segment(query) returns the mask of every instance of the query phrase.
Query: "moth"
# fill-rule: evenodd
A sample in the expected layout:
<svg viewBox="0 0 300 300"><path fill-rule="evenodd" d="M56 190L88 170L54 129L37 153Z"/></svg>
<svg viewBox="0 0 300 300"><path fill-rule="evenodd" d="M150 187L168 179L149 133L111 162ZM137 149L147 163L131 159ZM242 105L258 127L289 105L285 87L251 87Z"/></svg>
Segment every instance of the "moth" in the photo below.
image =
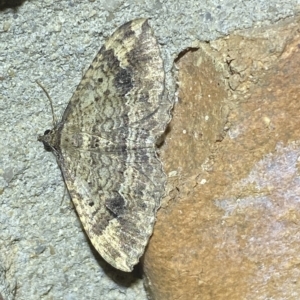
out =
<svg viewBox="0 0 300 300"><path fill-rule="evenodd" d="M55 155L66 185L82 224L93 246L108 263L119 270L130 272L143 254L152 232L160 202L164 192L166 177L156 151L156 143L163 133L170 118L170 104L165 95L165 75L159 46L147 19L136 19L125 24L118 28L102 47L90 65L70 100L60 122L56 123L52 130L48 130L42 135L38 137L38 141L43 142L45 147L51 150Z"/></svg>

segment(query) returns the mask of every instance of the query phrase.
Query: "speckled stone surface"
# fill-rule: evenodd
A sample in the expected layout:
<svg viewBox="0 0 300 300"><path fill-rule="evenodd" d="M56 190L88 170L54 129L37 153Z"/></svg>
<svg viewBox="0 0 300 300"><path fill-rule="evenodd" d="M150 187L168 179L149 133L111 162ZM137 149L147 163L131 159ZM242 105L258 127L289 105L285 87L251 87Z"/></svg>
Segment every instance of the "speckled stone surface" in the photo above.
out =
<svg viewBox="0 0 300 300"><path fill-rule="evenodd" d="M300 235L299 231L300 165L300 89L298 72L300 61L300 49L299 18L291 18L270 26L238 32L210 43L198 43L199 49L186 52L178 61L179 103L175 106L168 136L161 152L161 158L169 175L169 192L163 201L152 238L145 256L144 267L146 278L152 292L152 299L162 299L167 300L188 298L193 300L230 299L234 300L247 299L263 300L268 299L284 299L295 300L300 298L299 267Z"/></svg>
<svg viewBox="0 0 300 300"><path fill-rule="evenodd" d="M124 274L111 269L91 248L85 235L68 196L64 196L64 186L62 178L53 155L44 151L37 139L37 135L47 128L52 128L52 117L48 101L34 80L40 80L50 93L58 120L71 96L86 70L105 39L119 26L127 21L140 17L148 17L161 46L167 75L167 89L173 94L173 85L170 72L174 59L180 51L191 45L194 40L211 40L229 33L234 29L245 28L271 22L297 13L300 1L250 1L246 3L242 1L189 1L148 1L72 1L34 0L24 2L18 7L0 10L0 161L0 292L5 300L20 299L147 299L141 281L133 275Z"/></svg>

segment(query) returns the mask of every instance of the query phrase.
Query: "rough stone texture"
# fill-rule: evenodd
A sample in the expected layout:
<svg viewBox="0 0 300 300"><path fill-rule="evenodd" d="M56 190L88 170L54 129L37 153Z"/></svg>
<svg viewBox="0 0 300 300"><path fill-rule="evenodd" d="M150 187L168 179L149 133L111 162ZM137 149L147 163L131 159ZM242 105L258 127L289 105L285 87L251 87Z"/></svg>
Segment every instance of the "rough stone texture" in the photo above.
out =
<svg viewBox="0 0 300 300"><path fill-rule="evenodd" d="M72 205L67 196L60 171L52 154L41 151L41 145L37 141L37 135L52 126L51 110L47 99L34 80L39 80L47 89L52 99L56 117L59 119L84 73L106 39L118 27L127 21L142 17L150 18L149 22L160 44L167 78L167 88L170 97L173 97L171 73L174 58L195 40L211 40L229 33L234 30L272 22L296 14L299 10L299 0L252 0L247 2L239 0L208 1L190 0L176 0L176 6L173 0L156 1L142 0L90 0L71 0L65 1L41 0L10 1L1 1L0 18L0 176L0 292L5 300L62 299L66 300L81 299L117 299L142 300L146 299L141 279L133 274L125 274L111 269L91 247ZM18 6L10 9L4 8L3 2L5 7Z"/></svg>
<svg viewBox="0 0 300 300"><path fill-rule="evenodd" d="M300 212L300 162L300 79L299 75L300 55L299 19L293 19L271 26L242 32L208 43L198 43L199 49L184 53L177 61L179 89L178 102L175 106L169 132L160 157L169 176L168 196L163 200L163 208L159 210L156 226L145 256L144 265L149 293L152 299L191 299L300 299L299 266L300 238L299 228Z"/></svg>

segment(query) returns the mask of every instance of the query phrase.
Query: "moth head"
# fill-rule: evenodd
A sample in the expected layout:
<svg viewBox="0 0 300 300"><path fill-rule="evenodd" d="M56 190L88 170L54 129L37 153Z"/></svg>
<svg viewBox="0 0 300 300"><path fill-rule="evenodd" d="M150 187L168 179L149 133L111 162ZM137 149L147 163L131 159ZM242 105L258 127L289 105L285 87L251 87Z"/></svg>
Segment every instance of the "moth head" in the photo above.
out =
<svg viewBox="0 0 300 300"><path fill-rule="evenodd" d="M54 130L49 130L49 129L45 131L43 135L39 135L38 137L38 141L42 142L44 145L45 150L51 152L57 152L57 131L53 129Z"/></svg>

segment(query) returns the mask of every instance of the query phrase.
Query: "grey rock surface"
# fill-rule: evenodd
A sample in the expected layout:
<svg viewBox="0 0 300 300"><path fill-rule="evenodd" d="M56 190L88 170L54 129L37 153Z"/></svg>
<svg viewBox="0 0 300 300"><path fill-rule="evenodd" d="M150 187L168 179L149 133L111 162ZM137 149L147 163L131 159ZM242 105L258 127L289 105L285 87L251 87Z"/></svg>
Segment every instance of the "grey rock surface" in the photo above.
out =
<svg viewBox="0 0 300 300"><path fill-rule="evenodd" d="M52 299L146 299L146 294L139 276L116 271L106 264L90 245L65 189L61 174L53 155L44 151L42 145L37 142L37 135L52 127L52 116L48 100L34 80L41 81L51 96L57 118L59 119L78 83L106 38L119 26L127 21L140 17L148 17L161 46L168 78L168 86L172 94L171 70L174 58L196 40L212 40L236 30L273 22L297 14L300 7L300 1L292 0L248 0L213 0L207 1L163 0L159 1L141 0L116 1L98 0L40 1L26 1L19 7L0 10L0 218L0 292L5 300Z"/></svg>

